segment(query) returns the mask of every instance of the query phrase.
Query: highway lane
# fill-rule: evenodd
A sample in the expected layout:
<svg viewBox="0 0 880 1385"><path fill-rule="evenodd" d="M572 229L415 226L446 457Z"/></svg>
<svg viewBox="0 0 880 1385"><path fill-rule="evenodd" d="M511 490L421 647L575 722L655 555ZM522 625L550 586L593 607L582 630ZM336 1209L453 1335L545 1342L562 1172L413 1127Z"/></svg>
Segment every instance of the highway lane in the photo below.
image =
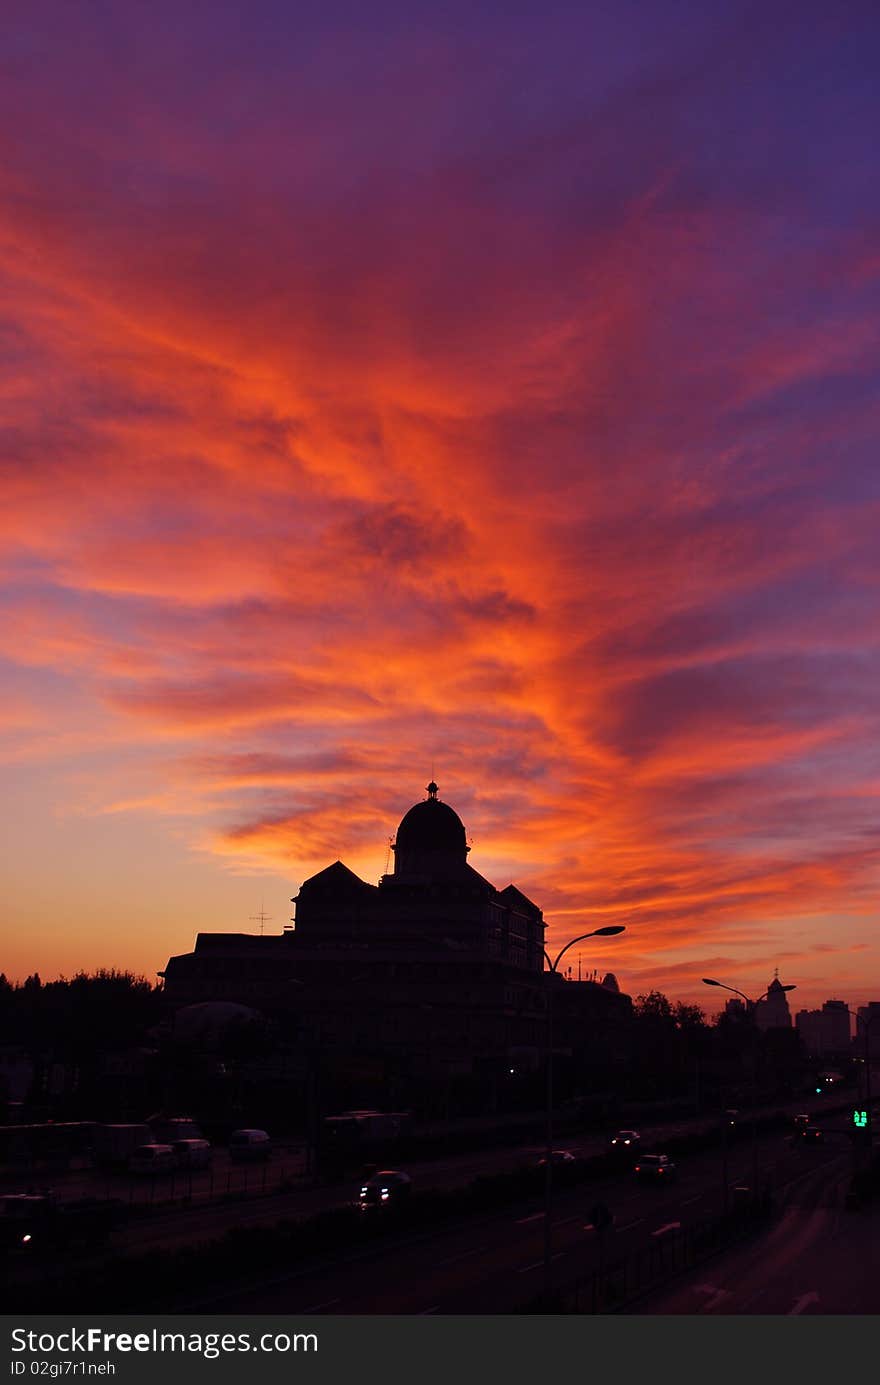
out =
<svg viewBox="0 0 880 1385"><path fill-rule="evenodd" d="M112 1253L178 1246L218 1236L231 1227L270 1224L286 1218L304 1217L320 1210L347 1204L355 1198L359 1181L353 1178L337 1184L317 1187L305 1181L281 1191L261 1195L252 1193L242 1198L176 1204L163 1207L159 1200L162 1188L156 1189L156 1204L116 1232ZM451 1155L409 1166L417 1189L450 1189L467 1183L480 1175L504 1172L538 1160L543 1148L533 1143ZM671 1137L717 1125L717 1116L678 1121L642 1130L644 1150L660 1146ZM607 1136L596 1133L560 1139L559 1144L584 1157L607 1150ZM256 1167L248 1171L251 1189L258 1188L262 1170ZM737 1148L745 1148L749 1135L741 1128ZM119 1196L125 1199L125 1181L119 1181ZM817 1107L832 1105L832 1099L825 1098ZM787 1104L792 1112L800 1107L797 1101Z"/></svg>
<svg viewBox="0 0 880 1385"><path fill-rule="evenodd" d="M678 1277L675 1282L633 1304L629 1311L636 1314L764 1315L877 1314L880 1310L880 1206L872 1204L858 1211L845 1210L839 1193L848 1176L848 1160L843 1156L806 1173L788 1189L783 1213L765 1236L724 1253L705 1266Z"/></svg>
<svg viewBox="0 0 880 1385"><path fill-rule="evenodd" d="M473 1313L509 1312L543 1288L543 1213L534 1202L428 1233L395 1239L392 1244L370 1245L336 1257L332 1263L315 1264L240 1290L202 1299L197 1295L181 1309L240 1312L317 1313ZM640 1186L627 1174L556 1192L553 1232L554 1276L561 1285L591 1273L598 1263L598 1236L587 1223L589 1209L598 1201L606 1201L616 1217L605 1248L606 1258L619 1258L653 1242L657 1232L674 1224L690 1225L716 1215L722 1205L721 1158L719 1150L688 1157L681 1165L679 1182L664 1188ZM776 1184L805 1172L803 1155L777 1136L760 1140L759 1149L764 1174ZM729 1175L733 1184L751 1175L751 1150L747 1141L729 1153ZM810 1155L815 1162L840 1162L842 1153L827 1149Z"/></svg>

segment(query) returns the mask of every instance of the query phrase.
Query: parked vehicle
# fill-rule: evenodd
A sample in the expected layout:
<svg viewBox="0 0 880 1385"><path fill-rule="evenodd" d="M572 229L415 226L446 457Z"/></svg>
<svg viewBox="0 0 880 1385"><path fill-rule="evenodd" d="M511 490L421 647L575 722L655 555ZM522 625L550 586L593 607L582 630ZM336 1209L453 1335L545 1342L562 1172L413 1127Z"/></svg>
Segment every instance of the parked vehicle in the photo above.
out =
<svg viewBox="0 0 880 1385"><path fill-rule="evenodd" d="M147 1123L124 1123L122 1124L100 1124L95 1127L93 1134L93 1155L96 1165L107 1168L126 1168L135 1149L156 1139Z"/></svg>
<svg viewBox="0 0 880 1385"><path fill-rule="evenodd" d="M412 1189L412 1181L409 1175L399 1170L381 1170L368 1179L360 1186L359 1205L363 1211L367 1211L400 1206L409 1199Z"/></svg>
<svg viewBox="0 0 880 1385"><path fill-rule="evenodd" d="M203 1139L203 1133L198 1124L191 1118L183 1116L169 1117L158 1115L149 1118L148 1122L153 1142L165 1144L175 1144L178 1140L189 1139Z"/></svg>
<svg viewBox="0 0 880 1385"><path fill-rule="evenodd" d="M793 1122L796 1128L809 1126L811 1122L811 1116L807 1113L798 1113L793 1116Z"/></svg>
<svg viewBox="0 0 880 1385"><path fill-rule="evenodd" d="M376 1110L351 1110L322 1119L319 1135L318 1163L324 1175L342 1177L348 1169L362 1168L369 1163L390 1162L402 1156L397 1153L400 1142L410 1129L411 1117L409 1112L384 1112Z"/></svg>
<svg viewBox="0 0 880 1385"><path fill-rule="evenodd" d="M677 1176L677 1168L673 1161L665 1154L646 1154L639 1157L638 1161L634 1166L634 1172L639 1181L667 1181Z"/></svg>
<svg viewBox="0 0 880 1385"><path fill-rule="evenodd" d="M236 1163L265 1161L270 1157L272 1145L270 1136L265 1130L254 1128L243 1128L233 1132L229 1141L229 1152L231 1160Z"/></svg>
<svg viewBox="0 0 880 1385"><path fill-rule="evenodd" d="M174 1149L169 1145L150 1143L139 1146L133 1152L129 1161L129 1169L133 1173L154 1175L160 1173L171 1171L176 1167L176 1159Z"/></svg>
<svg viewBox="0 0 880 1385"><path fill-rule="evenodd" d="M171 1146L174 1152L176 1165L178 1169L193 1170L205 1169L210 1166L212 1153L211 1143L203 1139L188 1138L173 1141Z"/></svg>

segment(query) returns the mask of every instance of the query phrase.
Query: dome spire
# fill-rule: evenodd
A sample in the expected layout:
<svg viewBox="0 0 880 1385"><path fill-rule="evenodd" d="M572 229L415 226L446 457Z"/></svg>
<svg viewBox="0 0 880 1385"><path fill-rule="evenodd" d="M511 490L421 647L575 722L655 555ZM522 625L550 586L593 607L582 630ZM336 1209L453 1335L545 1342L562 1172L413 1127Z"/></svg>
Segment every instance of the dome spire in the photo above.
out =
<svg viewBox="0 0 880 1385"><path fill-rule="evenodd" d="M438 793L438 786L433 778L427 787L428 798L436 801Z"/></svg>

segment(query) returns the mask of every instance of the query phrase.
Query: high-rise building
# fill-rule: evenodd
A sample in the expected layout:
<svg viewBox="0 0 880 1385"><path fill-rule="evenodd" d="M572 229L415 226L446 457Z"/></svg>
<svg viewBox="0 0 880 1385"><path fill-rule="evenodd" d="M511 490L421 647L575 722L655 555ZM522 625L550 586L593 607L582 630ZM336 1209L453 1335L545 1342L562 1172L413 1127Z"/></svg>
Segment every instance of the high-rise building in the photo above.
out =
<svg viewBox="0 0 880 1385"><path fill-rule="evenodd" d="M839 1000L827 1000L821 1010L800 1010L795 1017L796 1028L808 1053L818 1056L844 1055L849 1051L851 1039L850 1011L844 1002Z"/></svg>

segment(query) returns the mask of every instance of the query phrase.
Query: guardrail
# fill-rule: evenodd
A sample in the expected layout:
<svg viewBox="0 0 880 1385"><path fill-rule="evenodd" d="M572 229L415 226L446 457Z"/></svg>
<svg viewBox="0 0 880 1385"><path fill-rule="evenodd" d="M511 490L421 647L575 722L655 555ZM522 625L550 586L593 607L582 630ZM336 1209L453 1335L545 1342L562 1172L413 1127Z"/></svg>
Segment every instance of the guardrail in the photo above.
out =
<svg viewBox="0 0 880 1385"><path fill-rule="evenodd" d="M532 1299L519 1310L525 1314L602 1314L620 1311L673 1277L766 1228L776 1212L772 1198L766 1196L721 1216L685 1227L675 1223L654 1233L650 1241L625 1256L603 1263L602 1259L595 1270L578 1278L553 1294L550 1303L543 1297Z"/></svg>

